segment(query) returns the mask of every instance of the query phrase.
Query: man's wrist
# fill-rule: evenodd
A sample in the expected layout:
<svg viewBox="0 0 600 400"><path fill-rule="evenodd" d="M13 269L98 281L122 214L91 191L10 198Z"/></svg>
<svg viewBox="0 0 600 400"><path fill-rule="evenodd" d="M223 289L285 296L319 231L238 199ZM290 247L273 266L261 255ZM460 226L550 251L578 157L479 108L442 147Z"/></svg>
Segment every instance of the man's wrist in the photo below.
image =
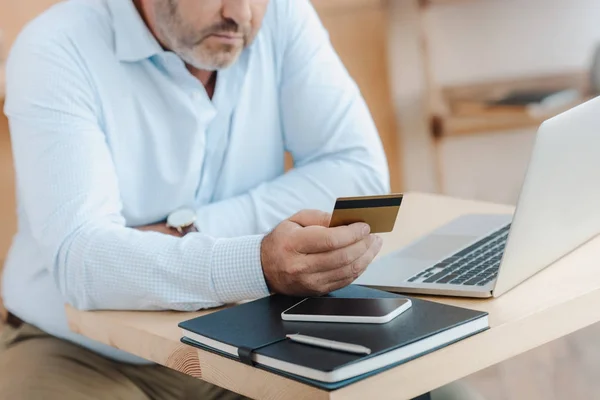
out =
<svg viewBox="0 0 600 400"><path fill-rule="evenodd" d="M163 222L157 224L142 226L135 227L136 230L146 232L154 232L172 236L180 238L182 236L177 230L167 227L165 223Z"/></svg>
<svg viewBox="0 0 600 400"><path fill-rule="evenodd" d="M270 255L268 251L268 243L270 239L270 235L268 234L262 238L260 246L260 260L264 278L267 289L270 294L274 294L275 292L270 281L270 277L268 275L266 266L270 261Z"/></svg>
<svg viewBox="0 0 600 400"><path fill-rule="evenodd" d="M262 235L251 235L217 240L213 249L212 277L217 295L222 303L226 303L263 297L270 294L266 282L261 262L261 249Z"/></svg>

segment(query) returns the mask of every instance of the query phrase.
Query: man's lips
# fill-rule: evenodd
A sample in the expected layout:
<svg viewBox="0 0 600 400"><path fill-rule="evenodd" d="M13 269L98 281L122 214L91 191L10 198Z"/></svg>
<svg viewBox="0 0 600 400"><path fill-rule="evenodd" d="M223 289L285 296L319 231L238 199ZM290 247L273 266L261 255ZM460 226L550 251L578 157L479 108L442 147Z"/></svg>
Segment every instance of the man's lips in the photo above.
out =
<svg viewBox="0 0 600 400"><path fill-rule="evenodd" d="M235 41L243 40L244 37L242 35L231 33L214 33L210 35L210 36L221 40L234 42Z"/></svg>

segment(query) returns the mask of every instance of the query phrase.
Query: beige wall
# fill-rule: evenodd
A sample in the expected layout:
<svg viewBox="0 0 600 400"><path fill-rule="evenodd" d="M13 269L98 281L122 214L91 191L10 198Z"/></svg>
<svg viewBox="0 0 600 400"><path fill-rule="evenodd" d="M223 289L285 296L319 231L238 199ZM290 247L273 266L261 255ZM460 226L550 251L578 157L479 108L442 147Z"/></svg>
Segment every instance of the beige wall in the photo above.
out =
<svg viewBox="0 0 600 400"><path fill-rule="evenodd" d="M0 30L4 39L4 43L1 56L5 56L10 46L22 28L26 23L51 5L57 3L59 0L2 0L0 3Z"/></svg>
<svg viewBox="0 0 600 400"><path fill-rule="evenodd" d="M432 8L427 18L428 28L431 33L430 47L434 74L437 81L443 84L450 84L544 73L577 70L590 67L594 49L600 42L600 0L517 0L483 1L479 0Z"/></svg>
<svg viewBox="0 0 600 400"><path fill-rule="evenodd" d="M4 114L0 111L0 261L4 259L9 248L13 235L16 230L16 219L14 187L14 173L8 127L8 123ZM12 43L24 25L30 20L51 5L58 2L58 0L2 0L0 4L0 30L3 42L0 51L0 60L4 59ZM0 109L4 107L0 98Z"/></svg>
<svg viewBox="0 0 600 400"><path fill-rule="evenodd" d="M14 182L12 160L7 122L3 114L0 114L0 260L4 259L10 243L11 238L16 229L15 206L13 182Z"/></svg>

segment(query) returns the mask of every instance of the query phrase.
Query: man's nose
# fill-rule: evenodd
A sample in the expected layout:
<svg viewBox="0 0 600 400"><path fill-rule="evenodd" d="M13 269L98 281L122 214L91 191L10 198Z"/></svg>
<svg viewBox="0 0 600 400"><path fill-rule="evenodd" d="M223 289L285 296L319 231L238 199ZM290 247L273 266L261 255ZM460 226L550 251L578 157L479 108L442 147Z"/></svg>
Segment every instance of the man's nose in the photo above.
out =
<svg viewBox="0 0 600 400"><path fill-rule="evenodd" d="M250 23L252 19L252 15L251 11L250 4L252 0L223 0L223 8L222 12L223 18L232 20L236 22L240 26L246 26Z"/></svg>

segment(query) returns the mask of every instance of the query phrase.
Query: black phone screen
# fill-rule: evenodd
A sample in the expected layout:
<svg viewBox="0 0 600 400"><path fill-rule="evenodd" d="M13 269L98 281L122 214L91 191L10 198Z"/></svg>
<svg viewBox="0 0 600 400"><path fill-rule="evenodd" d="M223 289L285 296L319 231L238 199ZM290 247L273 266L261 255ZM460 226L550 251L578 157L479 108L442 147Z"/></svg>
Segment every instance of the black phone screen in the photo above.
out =
<svg viewBox="0 0 600 400"><path fill-rule="evenodd" d="M386 316L398 308L406 304L409 300L402 298L346 298L319 297L315 298L309 298L301 302L285 312L288 315L314 315L318 316L379 317Z"/></svg>

